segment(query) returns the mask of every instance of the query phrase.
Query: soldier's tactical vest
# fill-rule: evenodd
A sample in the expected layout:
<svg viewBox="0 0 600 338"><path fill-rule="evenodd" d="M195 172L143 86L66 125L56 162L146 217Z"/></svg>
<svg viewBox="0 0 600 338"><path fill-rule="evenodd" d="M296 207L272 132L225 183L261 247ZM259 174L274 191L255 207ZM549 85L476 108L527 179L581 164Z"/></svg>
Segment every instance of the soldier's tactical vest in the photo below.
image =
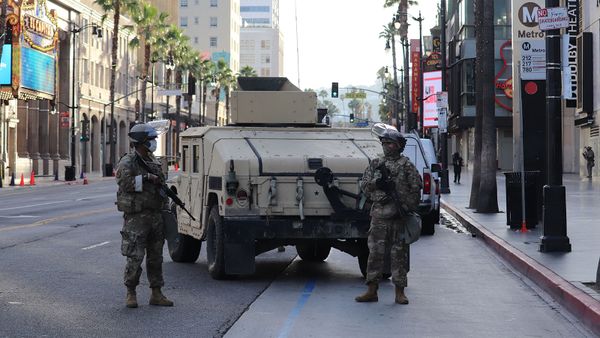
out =
<svg viewBox="0 0 600 338"><path fill-rule="evenodd" d="M373 204L370 213L372 217L383 219L390 219L397 218L400 213L395 203L390 195L380 190L376 190L372 195ZM379 158L378 161L385 161L387 167L390 171L390 175L396 184L396 189L398 189L400 175L404 175L404 167L408 160L406 157L402 157L394 160L385 160L385 158Z"/></svg>
<svg viewBox="0 0 600 338"><path fill-rule="evenodd" d="M142 192L132 192L122 191L120 187L117 193L117 206L118 210L127 213L138 213L146 210L157 211L163 208L167 196L162 191L158 185L145 181L142 185ZM131 179L136 176L141 175L145 175L149 173L137 160L135 153L124 156L120 161L126 161L124 164L130 169L131 175ZM146 162L151 171L151 173L160 177L163 183L165 178L162 172L160 163L151 158L152 159Z"/></svg>

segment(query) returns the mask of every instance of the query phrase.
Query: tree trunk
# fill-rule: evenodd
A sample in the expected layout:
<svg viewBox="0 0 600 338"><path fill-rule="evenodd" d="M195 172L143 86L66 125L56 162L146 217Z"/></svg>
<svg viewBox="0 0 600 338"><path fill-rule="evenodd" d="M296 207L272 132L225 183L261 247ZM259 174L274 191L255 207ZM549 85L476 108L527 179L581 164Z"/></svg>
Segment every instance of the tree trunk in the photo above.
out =
<svg viewBox="0 0 600 338"><path fill-rule="evenodd" d="M481 33L483 42L486 47L478 51L482 53L482 72L481 76L483 93L483 109L481 131L482 129L481 174L477 211L481 213L497 213L498 211L496 174L497 170L497 140L495 120L495 110L494 65L495 61L494 57L494 49L489 47L494 45L494 30L493 23L494 5L492 0L481 0L484 4L483 9L483 23Z"/></svg>
<svg viewBox="0 0 600 338"><path fill-rule="evenodd" d="M198 83L200 87L199 90L199 95L198 114L199 117L198 118L200 126L202 126L204 125L204 121L202 111L202 97L201 97L204 86L204 85L201 79L199 79Z"/></svg>
<svg viewBox="0 0 600 338"><path fill-rule="evenodd" d="M229 86L226 86L225 89L225 96L226 114L226 124L229 124L230 122L230 105Z"/></svg>
<svg viewBox="0 0 600 338"><path fill-rule="evenodd" d="M144 42L144 62L142 70L142 81L140 93L140 104L142 115L142 121L146 122L146 118L145 107L147 95L146 91L148 78L148 75L150 64L151 47L148 43Z"/></svg>
<svg viewBox="0 0 600 338"><path fill-rule="evenodd" d="M115 104L115 92L116 70L118 59L118 43L119 39L118 34L119 30L120 8L120 0L115 0L114 5L113 32L112 39L110 77L109 99L110 105L110 123L105 125L109 125L109 147L110 145L109 154L109 163L114 164L116 157L115 158L116 150L116 139L114 134L115 130L114 116ZM103 154L103 158L107 155Z"/></svg>
<svg viewBox="0 0 600 338"><path fill-rule="evenodd" d="M474 5L475 31L476 37L475 81L476 112L475 116L473 161L472 178L471 190L469 208L473 209L477 209L478 205L479 190L481 178L481 163L482 141L482 128L483 100L482 96L483 88L482 89L483 81L481 78L482 74L482 50L486 48L483 42L483 36L481 33L481 28L483 24L483 0L475 0Z"/></svg>
<svg viewBox="0 0 600 338"><path fill-rule="evenodd" d="M206 105L207 87L207 83L203 83L202 94L202 124L203 126L206 125Z"/></svg>
<svg viewBox="0 0 600 338"><path fill-rule="evenodd" d="M215 126L219 125L218 124L218 109L220 101L220 86L217 86L215 89L216 98L215 96L216 101L215 106Z"/></svg>

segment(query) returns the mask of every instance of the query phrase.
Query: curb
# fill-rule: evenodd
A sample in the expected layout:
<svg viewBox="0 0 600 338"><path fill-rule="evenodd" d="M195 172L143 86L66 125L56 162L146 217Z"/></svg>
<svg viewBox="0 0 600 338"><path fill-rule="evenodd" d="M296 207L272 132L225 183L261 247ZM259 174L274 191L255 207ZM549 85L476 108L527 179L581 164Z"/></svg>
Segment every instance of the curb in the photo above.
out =
<svg viewBox="0 0 600 338"><path fill-rule="evenodd" d="M440 205L474 234L479 237L500 256L507 261L517 270L535 283L546 292L555 300L569 311L594 333L600 336L600 302L598 300L564 279L560 276L536 261L494 234L467 214L443 201Z"/></svg>

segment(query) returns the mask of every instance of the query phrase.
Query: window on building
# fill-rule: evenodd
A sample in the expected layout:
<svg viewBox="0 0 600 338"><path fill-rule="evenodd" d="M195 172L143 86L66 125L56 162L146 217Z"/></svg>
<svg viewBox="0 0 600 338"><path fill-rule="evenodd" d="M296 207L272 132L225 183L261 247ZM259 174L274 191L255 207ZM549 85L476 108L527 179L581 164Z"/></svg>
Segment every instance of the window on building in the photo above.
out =
<svg viewBox="0 0 600 338"><path fill-rule="evenodd" d="M261 74L259 75L266 77L270 76L270 68L261 68L260 72Z"/></svg>
<svg viewBox="0 0 600 338"><path fill-rule="evenodd" d="M88 42L88 30L84 30L80 32L80 33L82 37L82 42L85 44L89 43ZM82 22L82 27L84 27L88 25L88 21L87 19L83 19Z"/></svg>
<svg viewBox="0 0 600 338"><path fill-rule="evenodd" d="M195 0L194 3L195 5L199 5L199 0Z"/></svg>
<svg viewBox="0 0 600 338"><path fill-rule="evenodd" d="M210 0L210 7L218 7L218 0Z"/></svg>
<svg viewBox="0 0 600 338"><path fill-rule="evenodd" d="M264 55L261 55L261 62L264 64L269 64L270 62L270 55L266 54L262 54Z"/></svg>
<svg viewBox="0 0 600 338"><path fill-rule="evenodd" d="M471 106L475 105L475 90L476 86L475 69L474 59L468 59L463 62L461 66L464 78L461 82L461 91L462 101L463 105Z"/></svg>
<svg viewBox="0 0 600 338"><path fill-rule="evenodd" d="M188 25L188 19L189 18L181 16L183 17L180 17L180 26L183 27L187 27Z"/></svg>
<svg viewBox="0 0 600 338"><path fill-rule="evenodd" d="M217 47L217 37L210 37L210 43L210 47Z"/></svg>
<svg viewBox="0 0 600 338"><path fill-rule="evenodd" d="M210 17L210 27L217 27L217 17Z"/></svg>
<svg viewBox="0 0 600 338"><path fill-rule="evenodd" d="M272 41L268 40L261 40L261 49L270 49L270 42Z"/></svg>
<svg viewBox="0 0 600 338"><path fill-rule="evenodd" d="M188 0L180 0L180 7L188 7Z"/></svg>
<svg viewBox="0 0 600 338"><path fill-rule="evenodd" d="M269 6L240 6L240 12L258 12L269 13L271 10Z"/></svg>
<svg viewBox="0 0 600 338"><path fill-rule="evenodd" d="M194 24L199 24L199 17L194 17Z"/></svg>
<svg viewBox="0 0 600 338"><path fill-rule="evenodd" d="M197 44L199 43L199 38L198 37L194 37L194 43Z"/></svg>

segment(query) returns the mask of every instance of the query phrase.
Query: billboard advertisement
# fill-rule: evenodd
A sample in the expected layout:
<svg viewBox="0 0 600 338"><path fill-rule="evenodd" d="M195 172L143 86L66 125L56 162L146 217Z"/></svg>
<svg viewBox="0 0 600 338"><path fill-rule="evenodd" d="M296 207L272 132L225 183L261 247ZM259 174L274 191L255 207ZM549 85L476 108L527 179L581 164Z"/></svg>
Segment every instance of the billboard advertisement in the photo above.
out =
<svg viewBox="0 0 600 338"><path fill-rule="evenodd" d="M2 49L2 56L0 62L0 85L11 85L12 81L11 82L12 76L12 45L9 44L5 44Z"/></svg>
<svg viewBox="0 0 600 338"><path fill-rule="evenodd" d="M434 71L432 72L423 72L423 89L424 95L423 108L424 112L423 119L423 128L438 128L438 121L437 98L436 93L441 92L442 86L442 75L441 71Z"/></svg>
<svg viewBox="0 0 600 338"><path fill-rule="evenodd" d="M53 56L31 48L21 47L21 86L33 90L52 95L54 94L55 74L55 61Z"/></svg>

